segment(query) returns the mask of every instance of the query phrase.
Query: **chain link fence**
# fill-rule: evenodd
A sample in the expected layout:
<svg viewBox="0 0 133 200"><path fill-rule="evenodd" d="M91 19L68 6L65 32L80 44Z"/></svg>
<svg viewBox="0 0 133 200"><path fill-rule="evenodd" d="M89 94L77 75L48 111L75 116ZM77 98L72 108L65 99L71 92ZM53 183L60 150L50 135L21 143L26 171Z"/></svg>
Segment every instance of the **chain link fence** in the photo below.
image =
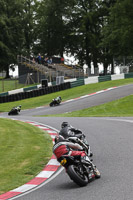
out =
<svg viewBox="0 0 133 200"><path fill-rule="evenodd" d="M82 70L78 69L80 70L74 70L56 71L50 71L45 73L45 74L40 72L36 72L30 73L25 74L18 77L13 77L8 79L2 78L0 80L0 93L6 92L17 89L27 87L33 85L35 85L42 84L42 80L47 79L47 81L52 83L55 82L56 82L56 78L61 76L65 78L63 79L66 80L75 78L79 78L84 77L85 79L85 76Z"/></svg>
<svg viewBox="0 0 133 200"><path fill-rule="evenodd" d="M5 92L16 89L21 87L22 85L18 83L18 79L14 78L15 79L9 79L11 78L7 79L0 79L0 93Z"/></svg>

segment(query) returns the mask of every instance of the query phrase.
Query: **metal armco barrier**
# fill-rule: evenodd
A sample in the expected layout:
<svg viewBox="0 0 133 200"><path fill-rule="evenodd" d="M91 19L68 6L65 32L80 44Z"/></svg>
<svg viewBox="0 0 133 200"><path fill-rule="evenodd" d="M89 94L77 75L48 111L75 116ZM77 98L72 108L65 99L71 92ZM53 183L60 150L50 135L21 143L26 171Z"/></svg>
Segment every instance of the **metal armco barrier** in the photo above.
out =
<svg viewBox="0 0 133 200"><path fill-rule="evenodd" d="M1 93L0 96L4 96L8 95L8 92L3 92L5 93Z"/></svg>
<svg viewBox="0 0 133 200"><path fill-rule="evenodd" d="M107 75L105 76L99 76L98 78L98 82L110 81L111 79L111 75Z"/></svg>
<svg viewBox="0 0 133 200"><path fill-rule="evenodd" d="M127 78L133 78L133 73L126 73L128 74L124 74L124 78L126 79Z"/></svg>
<svg viewBox="0 0 133 200"><path fill-rule="evenodd" d="M32 90L37 89L37 86L30 86L32 87L24 88L25 93L27 91L31 91Z"/></svg>
<svg viewBox="0 0 133 200"><path fill-rule="evenodd" d="M71 88L79 86L84 85L84 79L82 78L80 79L79 79L76 81L69 83L71 84Z"/></svg>
<svg viewBox="0 0 133 200"><path fill-rule="evenodd" d="M3 96L0 96L0 103L3 103L16 101L29 98L35 97L43 95L52 93L67 89L71 88L70 82L65 82L67 83L63 83L59 85L56 85L43 88L31 90L30 91L28 90L20 93Z"/></svg>

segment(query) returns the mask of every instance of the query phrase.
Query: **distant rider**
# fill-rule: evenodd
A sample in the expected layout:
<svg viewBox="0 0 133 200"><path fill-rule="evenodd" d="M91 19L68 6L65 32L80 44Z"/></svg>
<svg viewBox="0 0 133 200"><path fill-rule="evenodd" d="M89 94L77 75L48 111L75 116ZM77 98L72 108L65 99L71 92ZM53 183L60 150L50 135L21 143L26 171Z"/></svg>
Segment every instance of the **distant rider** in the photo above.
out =
<svg viewBox="0 0 133 200"><path fill-rule="evenodd" d="M17 106L16 108L18 111L19 113L21 109L21 105Z"/></svg>
<svg viewBox="0 0 133 200"><path fill-rule="evenodd" d="M61 96L59 96L54 99L57 103L61 103L61 99L62 100Z"/></svg>

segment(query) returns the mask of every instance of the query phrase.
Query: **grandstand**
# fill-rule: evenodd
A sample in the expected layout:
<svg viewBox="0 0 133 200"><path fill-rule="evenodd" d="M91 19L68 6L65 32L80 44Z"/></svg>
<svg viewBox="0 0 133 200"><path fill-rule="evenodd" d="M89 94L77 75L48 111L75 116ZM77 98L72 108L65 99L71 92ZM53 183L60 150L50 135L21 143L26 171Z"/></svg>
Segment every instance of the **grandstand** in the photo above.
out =
<svg viewBox="0 0 133 200"><path fill-rule="evenodd" d="M28 75L29 78L31 75L31 80L34 80L31 82L40 83L42 79L48 79L49 82L55 81L57 76L64 76L64 79L77 78L84 77L84 70L80 68L77 68L73 66L69 66L64 64L65 63L56 63L52 62L51 64L39 64L33 60L23 56L19 56L17 57L19 72L19 77L22 77L23 75L23 78L19 79L20 84L21 82L25 83Z"/></svg>

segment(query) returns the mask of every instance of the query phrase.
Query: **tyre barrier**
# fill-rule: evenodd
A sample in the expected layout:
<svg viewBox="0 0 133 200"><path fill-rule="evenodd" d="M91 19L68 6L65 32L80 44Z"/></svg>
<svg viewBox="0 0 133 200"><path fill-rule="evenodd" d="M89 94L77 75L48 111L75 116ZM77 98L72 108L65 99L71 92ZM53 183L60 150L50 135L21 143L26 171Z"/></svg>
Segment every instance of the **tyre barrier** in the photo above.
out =
<svg viewBox="0 0 133 200"><path fill-rule="evenodd" d="M2 96L0 96L0 103L12 102L25 99L35 97L44 95L56 92L67 89L71 88L70 82L65 82L67 83L63 83L59 85L56 85L47 87L29 91L25 91L20 93L13 94Z"/></svg>

